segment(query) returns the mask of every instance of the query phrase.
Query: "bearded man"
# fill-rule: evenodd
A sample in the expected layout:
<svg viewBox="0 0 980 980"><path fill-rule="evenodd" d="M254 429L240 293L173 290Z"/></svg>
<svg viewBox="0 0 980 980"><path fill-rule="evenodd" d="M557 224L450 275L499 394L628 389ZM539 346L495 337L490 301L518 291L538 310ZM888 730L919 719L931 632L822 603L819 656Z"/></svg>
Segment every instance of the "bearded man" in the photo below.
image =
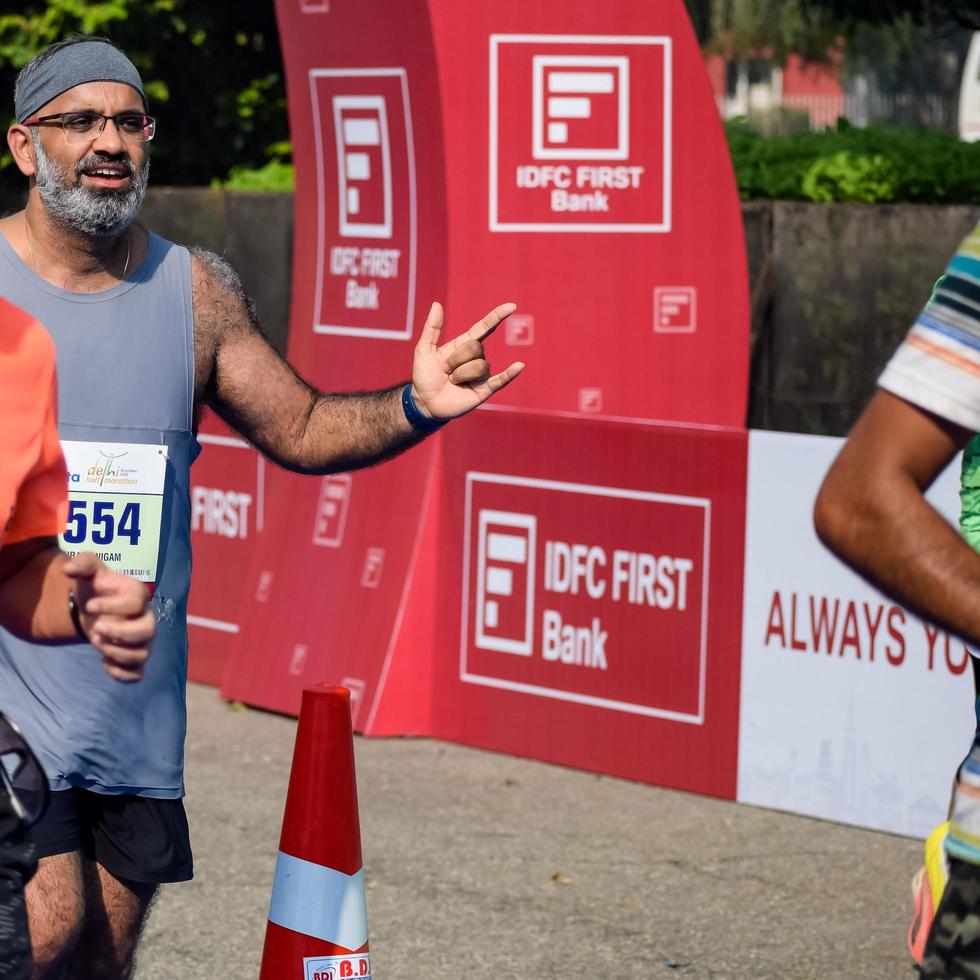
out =
<svg viewBox="0 0 980 980"><path fill-rule="evenodd" d="M186 662L186 605L190 576L189 468L199 449L195 436L200 411L208 404L272 460L294 471L318 474L370 465L400 452L447 421L471 410L518 375L523 363L492 376L480 343L515 307L504 303L459 337L438 347L443 311L434 303L415 350L412 382L369 393L326 395L307 385L262 337L236 273L217 256L177 246L133 224L144 194L149 169L148 148L156 130L138 72L125 55L104 39L80 36L53 45L34 58L18 76L8 146L30 185L27 209L0 222L0 293L45 323L58 348L61 440L79 460L104 458L103 470L118 473L118 456L140 461L136 481L148 480L142 511L111 483L90 512L80 500L69 515L69 540L111 538L151 579L161 617L142 685L110 685L84 645L44 653L9 635L0 636L0 710L13 709L41 759L54 792L48 814L32 831L42 861L27 895L37 977L128 977L146 911L160 883L190 879L193 865L182 801Z"/></svg>

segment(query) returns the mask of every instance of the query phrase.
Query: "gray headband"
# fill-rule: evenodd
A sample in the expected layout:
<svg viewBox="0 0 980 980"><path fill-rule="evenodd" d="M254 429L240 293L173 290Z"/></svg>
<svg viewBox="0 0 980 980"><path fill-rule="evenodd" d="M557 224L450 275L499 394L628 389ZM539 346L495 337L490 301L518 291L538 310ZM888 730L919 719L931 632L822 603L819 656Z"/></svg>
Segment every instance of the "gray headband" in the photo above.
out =
<svg viewBox="0 0 980 980"><path fill-rule="evenodd" d="M45 60L23 78L16 94L15 114L18 122L23 123L41 108L63 93L79 85L96 81L118 82L131 86L140 96L143 103L144 111L148 111L148 103L138 71L123 53L111 45L101 41L93 40L67 45Z"/></svg>

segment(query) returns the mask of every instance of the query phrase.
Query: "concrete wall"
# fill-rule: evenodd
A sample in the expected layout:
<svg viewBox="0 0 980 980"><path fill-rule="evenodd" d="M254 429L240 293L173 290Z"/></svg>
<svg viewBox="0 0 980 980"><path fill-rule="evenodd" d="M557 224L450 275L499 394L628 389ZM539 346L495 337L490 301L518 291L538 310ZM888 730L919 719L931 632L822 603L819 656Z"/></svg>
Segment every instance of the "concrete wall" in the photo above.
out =
<svg viewBox="0 0 980 980"><path fill-rule="evenodd" d="M291 280L293 195L273 192L228 192L220 189L161 188L149 190L139 219L150 229L181 244L200 246L224 256L238 271L247 290L255 302L263 331L280 353L285 351L288 327Z"/></svg>
<svg viewBox="0 0 980 980"><path fill-rule="evenodd" d="M878 374L925 302L959 242L980 218L980 208L962 206L866 205L831 205L771 202L744 206L753 288L753 347L748 424L753 428L840 435L845 434L874 390Z"/></svg>
<svg viewBox="0 0 980 980"><path fill-rule="evenodd" d="M977 207L893 205L830 205L787 202L747 202L743 207L752 293L752 368L747 423L753 428L844 435L873 391L880 370L918 312L956 246L980 216ZM163 188L150 191L141 217L145 225L183 244L198 244L224 255L236 266L255 301L266 333L280 350L285 350L291 282L292 194Z"/></svg>

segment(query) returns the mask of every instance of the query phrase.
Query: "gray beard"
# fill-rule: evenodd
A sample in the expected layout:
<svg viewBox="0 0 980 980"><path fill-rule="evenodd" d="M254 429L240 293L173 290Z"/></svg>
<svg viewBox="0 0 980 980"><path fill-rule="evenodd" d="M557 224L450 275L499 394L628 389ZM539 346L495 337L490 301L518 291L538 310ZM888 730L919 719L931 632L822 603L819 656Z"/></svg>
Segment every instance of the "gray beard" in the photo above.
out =
<svg viewBox="0 0 980 980"><path fill-rule="evenodd" d="M35 182L46 210L53 219L84 235L97 238L112 238L125 231L135 219L144 199L149 173L149 158L145 160L142 169L132 171L130 187L123 191L95 191L84 188L78 182L79 170L72 172L59 166L45 153L38 134L31 129L37 164Z"/></svg>

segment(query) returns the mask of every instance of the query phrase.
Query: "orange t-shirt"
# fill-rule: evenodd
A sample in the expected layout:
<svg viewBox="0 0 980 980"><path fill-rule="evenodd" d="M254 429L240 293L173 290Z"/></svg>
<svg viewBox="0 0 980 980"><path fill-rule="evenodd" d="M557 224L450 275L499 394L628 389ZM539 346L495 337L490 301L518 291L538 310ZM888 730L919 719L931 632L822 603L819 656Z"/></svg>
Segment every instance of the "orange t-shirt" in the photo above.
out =
<svg viewBox="0 0 980 980"><path fill-rule="evenodd" d="M53 342L43 327L22 310L0 298L0 546L38 537L57 535L64 530L67 513L67 474L58 436L56 406L55 353Z"/></svg>

